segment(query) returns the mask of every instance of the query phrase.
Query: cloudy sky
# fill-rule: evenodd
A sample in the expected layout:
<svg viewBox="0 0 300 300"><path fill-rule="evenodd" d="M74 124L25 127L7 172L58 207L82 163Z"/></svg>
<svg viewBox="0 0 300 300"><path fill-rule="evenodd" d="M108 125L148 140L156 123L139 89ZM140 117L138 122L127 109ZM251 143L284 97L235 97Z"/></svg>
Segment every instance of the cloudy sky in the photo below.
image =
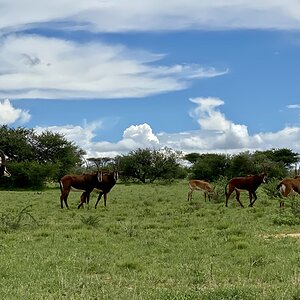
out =
<svg viewBox="0 0 300 300"><path fill-rule="evenodd" d="M48 130L61 133L87 152L87 156L112 156L130 151L140 147L168 147L186 152L200 152L235 153L248 150L264 150L274 148L288 148L300 153L300 2L296 0L142 0L55 0L47 1L21 0L0 0L0 126L35 128L37 132Z"/></svg>

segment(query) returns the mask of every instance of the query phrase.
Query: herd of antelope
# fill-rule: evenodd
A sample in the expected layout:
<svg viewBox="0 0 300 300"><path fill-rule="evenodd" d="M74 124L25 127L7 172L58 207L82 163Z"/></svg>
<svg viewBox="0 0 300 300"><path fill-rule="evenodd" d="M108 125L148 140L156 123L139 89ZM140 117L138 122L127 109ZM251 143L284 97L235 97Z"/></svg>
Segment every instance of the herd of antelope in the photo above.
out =
<svg viewBox="0 0 300 300"><path fill-rule="evenodd" d="M262 173L257 175L248 175L244 177L234 177L226 184L225 189L225 198L226 196L225 204L226 208L228 205L228 201L230 196L234 191L236 194L236 199L240 206L244 207L240 199L240 191L247 191L249 195L250 202L248 207L252 207L254 203L257 199L256 191L261 184L267 182L267 173ZM283 198L295 195L300 194L300 175L298 175L293 178L288 178L281 180L276 189L279 191L280 197L283 200L280 200L280 208L284 207L284 203ZM203 180L190 180L189 183L188 201L192 200L192 194L195 190L204 192L205 200L206 202L206 197L210 201L211 196L214 194L214 190L210 183Z"/></svg>
<svg viewBox="0 0 300 300"><path fill-rule="evenodd" d="M67 198L72 188L81 191L82 191L78 208L83 207L84 203L89 203L90 196L91 192L95 190L99 192L99 195L95 205L95 210L103 194L104 198L104 206L106 206L107 199L107 195L117 182L118 176L118 171L98 171L92 174L72 175L64 175L59 181L61 193L60 198L61 209L64 205L68 208ZM267 174L265 173L254 175L248 175L244 177L234 177L225 185L225 205L227 208L230 195L234 192L236 193L236 199L240 206L244 207L240 199L240 191L244 190L248 192L250 201L249 206L251 208L257 199L256 191L261 184L267 182ZM288 178L284 179L278 184L277 189L279 191L281 199L294 195L300 194L300 175L298 175L293 178ZM214 194L214 189L209 182L202 180L190 180L189 183L188 201L192 201L192 195L194 191L200 191L204 192L205 202L208 197L209 202ZM0 169L0 177L4 176L9 177L11 176L6 167L6 158L4 152L0 149L0 156L1 160ZM284 207L284 201L280 201L280 207Z"/></svg>

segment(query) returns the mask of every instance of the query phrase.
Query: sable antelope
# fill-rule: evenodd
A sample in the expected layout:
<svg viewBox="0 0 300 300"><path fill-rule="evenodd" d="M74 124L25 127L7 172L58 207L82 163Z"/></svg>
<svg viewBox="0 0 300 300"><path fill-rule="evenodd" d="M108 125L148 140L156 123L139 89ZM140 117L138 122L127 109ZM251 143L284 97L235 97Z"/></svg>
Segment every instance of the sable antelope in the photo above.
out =
<svg viewBox="0 0 300 300"><path fill-rule="evenodd" d="M4 152L1 149L0 152L1 161L0 168L0 176L10 177L12 175L7 171L6 166L6 160Z"/></svg>
<svg viewBox="0 0 300 300"><path fill-rule="evenodd" d="M188 201L191 200L192 200L192 194L195 190L198 191L203 191L205 196L205 202L207 196L209 201L210 201L210 197L213 193L213 189L209 183L205 181L201 180L190 180L189 183Z"/></svg>
<svg viewBox="0 0 300 300"><path fill-rule="evenodd" d="M104 205L106 208L107 196L107 195L116 183L118 178L118 173L119 172L115 171L113 172L103 173L102 175L102 179L99 183L98 181L96 188L95 186L95 190L97 190L100 192L97 200L95 205L95 209L96 209L99 202L103 194L104 196ZM89 195L86 191L82 193L81 197L81 201L79 205L78 204L78 208L83 207L84 202L85 203L89 203Z"/></svg>
<svg viewBox="0 0 300 300"><path fill-rule="evenodd" d="M300 176L298 175L293 178L288 178L284 179L278 184L277 189L279 190L280 196L281 198L290 196L298 194L300 194ZM284 207L284 202L282 201L280 201L280 207Z"/></svg>
<svg viewBox="0 0 300 300"><path fill-rule="evenodd" d="M265 173L260 173L262 174L254 175L249 175L245 177L237 177L233 178L227 183L225 187L226 203L226 208L228 205L228 200L230 196L235 190L236 194L236 198L241 207L244 207L240 200L240 190L247 190L249 193L250 202L249 207L252 207L257 198L256 192L257 188L262 184L260 183L266 183L267 178L267 174ZM252 202L252 196L254 196L254 200ZM228 192L227 189L227 185L228 187Z"/></svg>
<svg viewBox="0 0 300 300"><path fill-rule="evenodd" d="M90 199L89 198L90 193L95 189L93 188L97 188L101 182L102 178L102 172L97 172L92 174L74 175L66 175L61 178L59 182L61 191L60 201L61 203L61 208L63 208L63 201L68 209L68 207L67 199L71 188L78 190L83 190L85 194L86 198Z"/></svg>

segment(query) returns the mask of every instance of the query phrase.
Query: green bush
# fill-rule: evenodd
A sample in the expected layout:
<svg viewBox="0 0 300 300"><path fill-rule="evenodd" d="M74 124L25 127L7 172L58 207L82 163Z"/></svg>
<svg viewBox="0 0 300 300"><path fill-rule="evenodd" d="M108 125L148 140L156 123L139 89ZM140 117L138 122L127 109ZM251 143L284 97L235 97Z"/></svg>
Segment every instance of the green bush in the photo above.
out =
<svg viewBox="0 0 300 300"><path fill-rule="evenodd" d="M277 189L278 183L279 183L278 179L274 178L273 178L269 180L268 183L262 185L262 187L264 191L269 198L278 198L280 195L278 190Z"/></svg>
<svg viewBox="0 0 300 300"><path fill-rule="evenodd" d="M54 164L40 164L36 162L32 161L30 162L14 162L10 163L9 168L11 173L11 177L4 181L1 180L2 186L9 187L26 188L39 189L44 188L48 179L55 177L55 173L57 170L57 166Z"/></svg>
<svg viewBox="0 0 300 300"><path fill-rule="evenodd" d="M214 181L212 185L213 185L214 193L212 197L213 201L217 203L221 203L225 201L225 187L228 181L227 177L221 176L215 181Z"/></svg>

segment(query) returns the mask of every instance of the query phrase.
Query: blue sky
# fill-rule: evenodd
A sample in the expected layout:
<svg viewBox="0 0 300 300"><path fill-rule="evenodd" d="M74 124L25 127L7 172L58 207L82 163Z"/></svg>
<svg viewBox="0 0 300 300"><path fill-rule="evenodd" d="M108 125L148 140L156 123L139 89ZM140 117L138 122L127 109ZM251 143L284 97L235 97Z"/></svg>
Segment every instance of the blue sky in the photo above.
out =
<svg viewBox="0 0 300 300"><path fill-rule="evenodd" d="M38 132L49 130L61 133L87 152L87 156L112 156L130 151L140 147L168 147L185 152L215 153L234 153L275 148L288 148L300 153L300 2L295 0L277 1L240 0L236 1L156 0L124 0L82 1L72 0L32 1L0 0L0 9L3 15L0 21L0 125L19 126L34 128Z"/></svg>

